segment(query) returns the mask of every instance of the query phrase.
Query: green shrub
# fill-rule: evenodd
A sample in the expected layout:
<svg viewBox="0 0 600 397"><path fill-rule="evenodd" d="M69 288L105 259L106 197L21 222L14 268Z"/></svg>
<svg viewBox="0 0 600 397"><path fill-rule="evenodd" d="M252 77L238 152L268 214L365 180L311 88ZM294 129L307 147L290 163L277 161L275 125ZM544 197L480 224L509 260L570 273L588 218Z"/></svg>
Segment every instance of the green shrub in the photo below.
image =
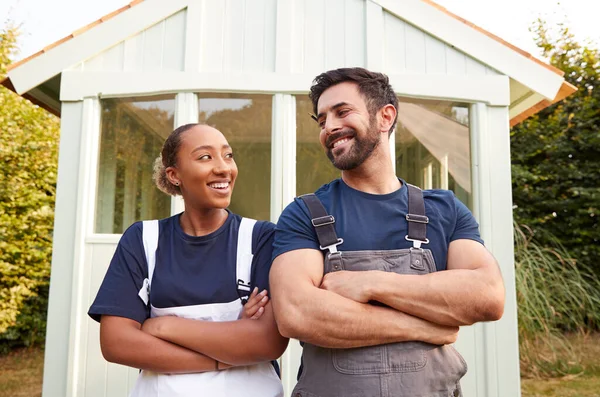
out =
<svg viewBox="0 0 600 397"><path fill-rule="evenodd" d="M5 351L15 346L27 346L44 340L52 243L59 129L59 122L56 117L0 85L0 351ZM17 33L13 28L0 32L0 81L5 75L6 69L15 50Z"/></svg>
<svg viewBox="0 0 600 397"><path fill-rule="evenodd" d="M600 276L600 161L600 90L597 85L600 78L600 50L597 44L578 41L566 24L551 25L539 20L532 27L537 44L543 55L551 64L564 72L566 81L576 86L578 91L512 128L511 135L512 183L513 188L514 216L518 223L528 225L536 230L545 230L559 238L563 246L576 255L578 264L585 264ZM552 241L542 234L536 238L543 246L552 246Z"/></svg>

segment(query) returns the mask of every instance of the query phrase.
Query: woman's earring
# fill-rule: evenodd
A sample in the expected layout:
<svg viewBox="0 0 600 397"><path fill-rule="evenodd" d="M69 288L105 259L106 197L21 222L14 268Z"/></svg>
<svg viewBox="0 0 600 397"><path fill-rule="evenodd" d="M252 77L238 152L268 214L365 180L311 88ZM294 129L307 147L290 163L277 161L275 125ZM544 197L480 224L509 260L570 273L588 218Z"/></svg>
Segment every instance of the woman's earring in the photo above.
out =
<svg viewBox="0 0 600 397"><path fill-rule="evenodd" d="M179 182L176 182L175 185L178 186L179 186Z"/></svg>

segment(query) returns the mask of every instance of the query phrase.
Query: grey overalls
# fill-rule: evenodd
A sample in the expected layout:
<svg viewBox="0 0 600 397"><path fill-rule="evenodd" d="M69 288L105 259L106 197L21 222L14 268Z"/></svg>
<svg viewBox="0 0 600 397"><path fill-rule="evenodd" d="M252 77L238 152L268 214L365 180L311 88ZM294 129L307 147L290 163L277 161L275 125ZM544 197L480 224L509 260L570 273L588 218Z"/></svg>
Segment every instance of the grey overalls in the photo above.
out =
<svg viewBox="0 0 600 397"><path fill-rule="evenodd" d="M466 362L451 345L441 346L415 341L347 349L328 349L309 344L304 344L302 359L303 369L292 396L297 397L439 397L462 396L459 382L467 370ZM422 190L407 183L408 191L408 232L406 239L413 242L413 248L377 251L338 251L336 247L344 241L336 236L333 216L329 215L315 194L300 196L307 205L322 250L328 250L324 264L324 273L346 270L352 271L376 270L406 274L426 274L437 271L430 249L421 249L421 244L427 244L426 231L428 220L426 216Z"/></svg>

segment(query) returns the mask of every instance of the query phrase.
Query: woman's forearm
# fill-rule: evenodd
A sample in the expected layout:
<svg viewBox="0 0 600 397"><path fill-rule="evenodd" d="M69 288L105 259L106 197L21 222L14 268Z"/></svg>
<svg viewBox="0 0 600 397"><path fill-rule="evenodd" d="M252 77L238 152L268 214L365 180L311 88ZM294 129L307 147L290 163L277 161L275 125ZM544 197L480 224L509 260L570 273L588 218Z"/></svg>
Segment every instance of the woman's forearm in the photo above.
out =
<svg viewBox="0 0 600 397"><path fill-rule="evenodd" d="M280 335L274 320L271 305L267 303L264 314L259 320L243 319L234 321L218 322L193 320L175 317L164 317L150 321L148 325L144 324L143 330L157 337L213 358L223 363L234 365L249 365L276 359L282 355L287 346L288 340Z"/></svg>
<svg viewBox="0 0 600 397"><path fill-rule="evenodd" d="M215 359L155 337L141 330L141 325L133 320L112 316L102 316L100 330L100 338L102 353L107 361L145 370L161 373L191 373L215 371L217 363Z"/></svg>

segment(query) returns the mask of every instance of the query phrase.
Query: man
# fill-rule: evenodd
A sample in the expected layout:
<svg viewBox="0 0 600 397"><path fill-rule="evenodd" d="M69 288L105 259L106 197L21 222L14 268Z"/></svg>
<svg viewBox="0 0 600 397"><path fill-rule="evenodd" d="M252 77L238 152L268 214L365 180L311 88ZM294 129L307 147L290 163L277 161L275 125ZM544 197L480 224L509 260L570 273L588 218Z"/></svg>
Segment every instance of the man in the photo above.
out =
<svg viewBox="0 0 600 397"><path fill-rule="evenodd" d="M476 222L469 210L448 191L434 190L424 192L396 177L390 156L389 139L397 120L397 98L385 75L360 68L332 70L317 76L309 92L320 129L320 141L332 163L343 173L341 178L321 187L315 194L298 197L283 211L277 226L274 247L274 262L270 273L273 308L281 335L304 341L301 373L293 396L412 396L461 396L459 380L466 372L466 363L450 344L456 341L459 326L500 319L504 305L504 287L497 263L483 245Z"/></svg>

